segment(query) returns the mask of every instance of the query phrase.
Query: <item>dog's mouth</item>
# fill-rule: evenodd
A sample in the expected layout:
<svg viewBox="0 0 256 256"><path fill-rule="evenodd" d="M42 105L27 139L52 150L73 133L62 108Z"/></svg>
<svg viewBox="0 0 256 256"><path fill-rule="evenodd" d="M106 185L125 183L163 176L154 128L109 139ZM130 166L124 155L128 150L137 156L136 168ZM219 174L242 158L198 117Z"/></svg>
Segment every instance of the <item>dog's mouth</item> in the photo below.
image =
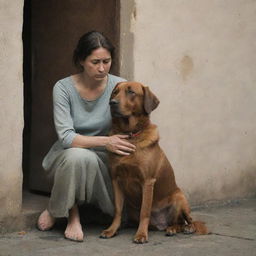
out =
<svg viewBox="0 0 256 256"><path fill-rule="evenodd" d="M110 110L111 108L111 113L112 117L121 118L127 118L130 116L122 114L117 107L111 107Z"/></svg>
<svg viewBox="0 0 256 256"><path fill-rule="evenodd" d="M128 118L129 116L130 115L124 114L122 113L119 108L118 104L110 104L110 108L112 117L121 118Z"/></svg>
<svg viewBox="0 0 256 256"><path fill-rule="evenodd" d="M113 117L121 118L126 117L120 113L121 112L115 111L111 111L112 118Z"/></svg>

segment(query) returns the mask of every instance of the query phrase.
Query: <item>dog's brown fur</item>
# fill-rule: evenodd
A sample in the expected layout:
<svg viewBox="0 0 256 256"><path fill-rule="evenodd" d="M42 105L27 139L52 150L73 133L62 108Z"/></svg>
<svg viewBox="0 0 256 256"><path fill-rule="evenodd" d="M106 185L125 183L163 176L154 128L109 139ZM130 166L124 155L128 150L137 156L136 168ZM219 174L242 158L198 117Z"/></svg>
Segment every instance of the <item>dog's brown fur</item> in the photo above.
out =
<svg viewBox="0 0 256 256"><path fill-rule="evenodd" d="M111 175L115 199L115 217L110 227L102 232L101 237L106 238L113 237L120 226L123 206L125 199L129 218L139 224L137 232L134 238L134 242L139 243L144 243L148 241L148 229L149 225L160 230L166 230L166 234L171 236L178 232L205 234L209 233L203 222L193 221L190 215L190 208L187 200L183 192L177 187L172 167L158 143L159 137L156 125L150 123L149 114L158 106L159 101L149 88L139 83L133 82L122 82L117 85L112 94L110 103L113 119L112 134L131 134L129 141L136 146L136 151L128 156L122 156L110 153L110 163Z"/></svg>

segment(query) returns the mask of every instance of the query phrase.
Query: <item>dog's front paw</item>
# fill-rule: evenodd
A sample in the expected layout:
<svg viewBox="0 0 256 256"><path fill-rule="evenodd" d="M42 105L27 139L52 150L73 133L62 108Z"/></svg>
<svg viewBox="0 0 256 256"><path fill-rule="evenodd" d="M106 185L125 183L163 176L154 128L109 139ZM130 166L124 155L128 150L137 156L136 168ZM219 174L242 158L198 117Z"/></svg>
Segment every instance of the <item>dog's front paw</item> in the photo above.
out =
<svg viewBox="0 0 256 256"><path fill-rule="evenodd" d="M114 237L117 233L117 232L112 230L111 228L110 230L108 229L106 230L105 230L101 233L100 238L106 239L109 238Z"/></svg>
<svg viewBox="0 0 256 256"><path fill-rule="evenodd" d="M166 236L173 236L177 234L177 231L175 227L171 226L167 228L166 231Z"/></svg>
<svg viewBox="0 0 256 256"><path fill-rule="evenodd" d="M145 233L139 232L141 233L137 233L134 238L133 242L139 244L147 243L148 241L148 235Z"/></svg>

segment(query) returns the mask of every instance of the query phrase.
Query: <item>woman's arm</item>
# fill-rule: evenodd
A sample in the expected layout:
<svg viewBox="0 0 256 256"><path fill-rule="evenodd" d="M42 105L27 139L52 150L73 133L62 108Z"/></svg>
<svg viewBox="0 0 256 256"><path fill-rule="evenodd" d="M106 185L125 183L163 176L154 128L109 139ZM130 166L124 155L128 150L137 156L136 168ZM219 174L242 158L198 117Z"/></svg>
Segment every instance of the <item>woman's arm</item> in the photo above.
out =
<svg viewBox="0 0 256 256"><path fill-rule="evenodd" d="M128 135L124 135L102 136L85 136L79 134L75 131L72 118L70 114L70 102L68 94L60 82L56 82L58 83L54 86L53 93L54 115L54 120L56 131L58 135L59 140L62 144L63 148L78 147L83 148L102 147L106 147L107 150L121 155L128 155L135 150L135 146L127 141Z"/></svg>
<svg viewBox="0 0 256 256"><path fill-rule="evenodd" d="M74 138L72 142L71 147L89 148L94 147L105 147L108 151L121 155L128 155L132 152L134 152L136 147L133 144L129 143L126 139L130 136L126 135L122 135L102 136L86 136L77 134Z"/></svg>
<svg viewBox="0 0 256 256"><path fill-rule="evenodd" d="M55 85L53 89L53 105L54 121L55 127L58 137L59 140L63 147L64 148L70 148L73 140L74 138L77 134L74 128L73 120L70 113L71 111L70 103L70 99L68 93L60 81L58 81Z"/></svg>

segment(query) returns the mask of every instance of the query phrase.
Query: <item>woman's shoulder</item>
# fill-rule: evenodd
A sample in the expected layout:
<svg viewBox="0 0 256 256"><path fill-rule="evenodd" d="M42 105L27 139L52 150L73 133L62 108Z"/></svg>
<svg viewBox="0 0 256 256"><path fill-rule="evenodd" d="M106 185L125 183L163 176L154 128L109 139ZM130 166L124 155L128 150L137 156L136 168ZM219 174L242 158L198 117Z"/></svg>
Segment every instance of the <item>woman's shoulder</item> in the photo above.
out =
<svg viewBox="0 0 256 256"><path fill-rule="evenodd" d="M122 82L123 82L127 80L121 77L110 74L109 75L109 79L108 83L113 86L116 86L116 84Z"/></svg>
<svg viewBox="0 0 256 256"><path fill-rule="evenodd" d="M71 76L70 76L63 78L57 81L54 86L57 87L67 87L71 85L72 85L72 83Z"/></svg>
<svg viewBox="0 0 256 256"><path fill-rule="evenodd" d="M60 91L69 93L72 92L72 80L71 76L67 76L69 77L66 77L57 81L54 86L53 90L56 91L60 92Z"/></svg>

